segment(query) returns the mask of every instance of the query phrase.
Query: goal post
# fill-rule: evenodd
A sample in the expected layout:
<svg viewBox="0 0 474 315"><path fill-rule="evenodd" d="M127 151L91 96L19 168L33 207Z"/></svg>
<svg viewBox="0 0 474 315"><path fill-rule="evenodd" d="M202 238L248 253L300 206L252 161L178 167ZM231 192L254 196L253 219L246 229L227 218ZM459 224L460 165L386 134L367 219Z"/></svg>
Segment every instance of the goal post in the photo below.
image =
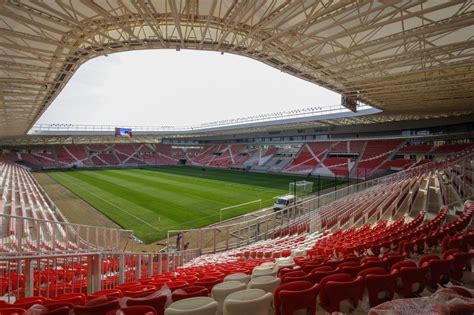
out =
<svg viewBox="0 0 474 315"><path fill-rule="evenodd" d="M303 196L312 192L313 190L313 182L302 180L303 181L298 181L290 182L289 185L289 194L294 195L297 197Z"/></svg>

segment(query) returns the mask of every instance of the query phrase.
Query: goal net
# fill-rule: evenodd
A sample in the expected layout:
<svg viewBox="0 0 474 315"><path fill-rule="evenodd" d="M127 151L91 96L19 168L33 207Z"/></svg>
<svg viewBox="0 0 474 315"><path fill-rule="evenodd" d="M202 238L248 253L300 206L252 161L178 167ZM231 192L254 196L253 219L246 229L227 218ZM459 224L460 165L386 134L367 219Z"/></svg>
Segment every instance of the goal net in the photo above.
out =
<svg viewBox="0 0 474 315"><path fill-rule="evenodd" d="M311 193L313 190L313 182L305 181L307 180L303 180L301 181L291 182L289 185L289 194L292 194L296 196L302 196Z"/></svg>

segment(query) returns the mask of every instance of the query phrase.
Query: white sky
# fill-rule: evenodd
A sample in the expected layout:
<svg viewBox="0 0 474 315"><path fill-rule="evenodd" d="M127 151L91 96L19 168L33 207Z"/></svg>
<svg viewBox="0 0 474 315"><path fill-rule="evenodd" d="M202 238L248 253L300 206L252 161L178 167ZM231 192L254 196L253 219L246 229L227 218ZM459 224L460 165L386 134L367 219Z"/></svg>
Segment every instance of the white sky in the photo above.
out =
<svg viewBox="0 0 474 315"><path fill-rule="evenodd" d="M38 123L107 124L118 126L160 126L165 125L186 126L221 120L316 106L324 106L340 104L340 95L326 89L297 78L254 60L236 55L199 51L182 50L178 52L174 50L147 50L118 53L93 59L81 66L43 116L39 119Z"/></svg>

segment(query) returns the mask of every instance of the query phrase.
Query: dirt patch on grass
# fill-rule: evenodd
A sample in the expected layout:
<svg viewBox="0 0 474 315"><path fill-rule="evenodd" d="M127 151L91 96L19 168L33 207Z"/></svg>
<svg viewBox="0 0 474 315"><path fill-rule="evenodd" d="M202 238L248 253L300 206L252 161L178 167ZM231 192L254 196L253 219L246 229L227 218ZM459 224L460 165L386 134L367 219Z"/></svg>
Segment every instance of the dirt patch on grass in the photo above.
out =
<svg viewBox="0 0 474 315"><path fill-rule="evenodd" d="M98 210L80 198L72 192L45 173L38 172L34 172L33 175L65 217L67 221L71 223L88 225L111 228L122 228ZM164 247L153 244L145 245L136 243L132 240L123 240L121 248L124 248L129 251L156 251Z"/></svg>

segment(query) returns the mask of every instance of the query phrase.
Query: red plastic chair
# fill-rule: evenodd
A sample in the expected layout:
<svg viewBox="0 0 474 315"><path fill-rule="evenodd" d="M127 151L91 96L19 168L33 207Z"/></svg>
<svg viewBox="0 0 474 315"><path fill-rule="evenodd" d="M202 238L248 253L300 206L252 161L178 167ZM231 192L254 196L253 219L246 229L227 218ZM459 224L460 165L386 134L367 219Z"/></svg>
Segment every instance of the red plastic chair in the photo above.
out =
<svg viewBox="0 0 474 315"><path fill-rule="evenodd" d="M398 275L398 271L396 270L392 271L389 275L383 268L376 267L378 273L371 272L373 273L368 272L368 270L363 270L368 273L364 275L364 283L368 294L370 307L373 307L385 302L393 299L396 288L396 286ZM383 271L386 274L382 274Z"/></svg>
<svg viewBox="0 0 474 315"><path fill-rule="evenodd" d="M120 314L129 315L155 315L157 314L154 308L150 306L144 305L137 306L139 305L136 306L125 307L123 308L117 309L107 312L106 315L114 315L118 312L116 311L121 311L122 313Z"/></svg>
<svg viewBox="0 0 474 315"><path fill-rule="evenodd" d="M311 275L311 279L313 284L319 283L324 278L330 275L341 273L341 271L337 270L332 270L328 269L330 270L313 270L310 275ZM332 267L326 266L330 268Z"/></svg>
<svg viewBox="0 0 474 315"><path fill-rule="evenodd" d="M426 276L428 272L428 266L421 267L402 267L399 272L399 276L401 280L401 286L397 286L396 292L406 298L414 297L419 293L423 291L426 284Z"/></svg>
<svg viewBox="0 0 474 315"><path fill-rule="evenodd" d="M399 270L404 267L417 267L416 263L415 262L410 260L405 260L407 261L402 261L394 264L391 268L391 270Z"/></svg>
<svg viewBox="0 0 474 315"><path fill-rule="evenodd" d="M369 261L363 264L364 267L366 268L381 267L385 269L387 268L387 261L383 260L378 260L380 261Z"/></svg>
<svg viewBox="0 0 474 315"><path fill-rule="evenodd" d="M295 311L304 309L307 310L308 314L313 315L316 313L316 302L319 289L319 285L314 285L306 281L295 281L278 286L274 293L274 303L275 315L292 315Z"/></svg>
<svg viewBox="0 0 474 315"><path fill-rule="evenodd" d="M127 299L126 304L128 306L134 306L145 305L153 307L158 315L162 315L164 314L164 310L167 300L167 296L165 295L159 295L157 296L149 297L133 298Z"/></svg>
<svg viewBox="0 0 474 315"><path fill-rule="evenodd" d="M188 283L189 285L193 285L198 279L196 276L190 275L184 275L177 278L176 281L184 281Z"/></svg>
<svg viewBox="0 0 474 315"><path fill-rule="evenodd" d="M194 284L198 286L203 286L207 288L209 292L211 292L214 285L219 284L217 283L223 282L219 279L214 277L205 277L196 281Z"/></svg>
<svg viewBox="0 0 474 315"><path fill-rule="evenodd" d="M44 315L69 315L73 307L63 306L55 309L46 311L43 311L39 314Z"/></svg>
<svg viewBox="0 0 474 315"><path fill-rule="evenodd" d="M471 260L474 256L474 253L457 252L452 255L453 259L450 275L454 280L461 281L465 272L472 272L471 267Z"/></svg>
<svg viewBox="0 0 474 315"><path fill-rule="evenodd" d="M440 259L440 257L436 255L426 255L428 256L423 256L420 260L418 265L421 266L427 265L429 262L430 261L434 259Z"/></svg>
<svg viewBox="0 0 474 315"><path fill-rule="evenodd" d="M92 293L92 296L97 297L101 296L114 297L121 298L123 297L123 293L121 290L117 289L105 289L107 290L102 290Z"/></svg>
<svg viewBox="0 0 474 315"><path fill-rule="evenodd" d="M320 302L321 307L328 312L350 312L358 307L358 302L362 297L364 286L364 281L363 277L358 277L355 279L348 274L334 274L321 279Z"/></svg>
<svg viewBox="0 0 474 315"><path fill-rule="evenodd" d="M397 263L405 260L407 258L403 255L393 254L388 254L390 255L386 255L383 259L385 261L387 270L391 270L392 266Z"/></svg>
<svg viewBox="0 0 474 315"><path fill-rule="evenodd" d="M366 264L359 265L361 264L355 264L357 265L342 266L340 265L337 269L339 273L345 273L349 274L354 277L357 277L358 273L363 270L367 268L365 265Z"/></svg>
<svg viewBox="0 0 474 315"><path fill-rule="evenodd" d="M7 307L5 308L1 308L0 311L0 315L22 315L26 314L26 310L22 308L16 307Z"/></svg>
<svg viewBox="0 0 474 315"><path fill-rule="evenodd" d="M177 301L182 299L201 296L207 297L209 295L209 291L205 287L201 286L189 286L184 288L176 290L172 293L172 297L173 301Z"/></svg>
<svg viewBox="0 0 474 315"><path fill-rule="evenodd" d="M134 286L129 288L124 292L124 296L128 297L132 297L143 296L143 294L147 295L157 291L157 287L154 285L137 285L139 286Z"/></svg>
<svg viewBox="0 0 474 315"><path fill-rule="evenodd" d="M81 293L68 293L56 297L54 300L54 301L58 301L71 303L75 305L84 305L86 302L86 295Z"/></svg>
<svg viewBox="0 0 474 315"><path fill-rule="evenodd" d="M189 284L185 281L172 281L167 283L166 284L166 285L172 292L178 289L181 289L187 287Z"/></svg>
<svg viewBox="0 0 474 315"><path fill-rule="evenodd" d="M81 306L75 306L74 309L74 314L77 315L101 315L105 314L109 311L120 308L119 307L119 299L110 297L105 300L105 302L101 303L96 303L93 301L89 302L87 305Z"/></svg>
<svg viewBox="0 0 474 315"><path fill-rule="evenodd" d="M442 259L433 259L428 262L429 273L427 279L427 285L432 289L437 289L438 285L439 284L443 285L448 283L450 279L451 266L453 262L454 258L444 260Z"/></svg>
<svg viewBox="0 0 474 315"><path fill-rule="evenodd" d="M121 284L116 286L116 289L118 289L124 292L128 290L133 287L138 286L142 285L141 284L141 283L137 281L135 282L130 282Z"/></svg>
<svg viewBox="0 0 474 315"><path fill-rule="evenodd" d="M287 283L286 280L286 278L290 277L291 278L296 278L301 277L306 275L306 273L304 271L300 270L296 271L294 271L286 273L280 277L282 282L283 283Z"/></svg>
<svg viewBox="0 0 474 315"><path fill-rule="evenodd" d="M37 296L32 296L34 297L29 297L21 298L15 301L15 303L13 303L14 307L17 307L22 308L27 310L32 306L35 304L39 304L41 305L47 300L43 297Z"/></svg>
<svg viewBox="0 0 474 315"><path fill-rule="evenodd" d="M60 301L56 301L52 300L53 301L47 301L42 305L45 307L49 310L55 310L64 307L68 307L69 309L73 309L75 305L71 303L67 302Z"/></svg>
<svg viewBox="0 0 474 315"><path fill-rule="evenodd" d="M380 275L387 274L387 272L384 268L380 267L371 267L373 268L369 268L362 270L355 276L353 277L356 278L357 276L361 276L364 277L370 274L375 274Z"/></svg>

